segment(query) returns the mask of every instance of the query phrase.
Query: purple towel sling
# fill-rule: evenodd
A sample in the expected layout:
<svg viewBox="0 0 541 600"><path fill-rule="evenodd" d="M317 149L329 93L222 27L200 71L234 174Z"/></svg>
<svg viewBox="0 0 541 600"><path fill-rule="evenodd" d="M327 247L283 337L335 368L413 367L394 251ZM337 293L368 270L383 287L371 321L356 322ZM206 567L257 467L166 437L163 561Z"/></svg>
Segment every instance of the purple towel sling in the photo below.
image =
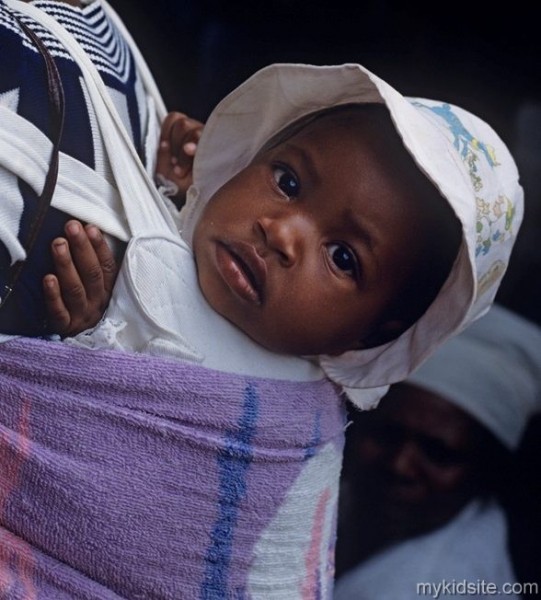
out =
<svg viewBox="0 0 541 600"><path fill-rule="evenodd" d="M301 383L253 378L209 370L187 363L113 351L89 351L54 342L20 339L0 345L0 596L4 599L131 599L316 598L331 597L336 499L345 421L343 401L328 381Z"/></svg>

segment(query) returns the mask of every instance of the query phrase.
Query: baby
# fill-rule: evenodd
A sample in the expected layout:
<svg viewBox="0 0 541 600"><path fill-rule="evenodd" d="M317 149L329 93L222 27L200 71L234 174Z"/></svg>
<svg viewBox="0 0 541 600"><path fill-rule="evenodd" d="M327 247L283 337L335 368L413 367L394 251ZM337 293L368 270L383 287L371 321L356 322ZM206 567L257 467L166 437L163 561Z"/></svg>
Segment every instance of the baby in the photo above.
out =
<svg viewBox="0 0 541 600"><path fill-rule="evenodd" d="M193 187L191 163L201 132L201 124L173 112L164 122L156 172L173 183L178 197L188 190L188 202L179 215L185 252L194 258L202 302L247 336L234 340L285 357L308 357L334 381L346 387L355 401L361 388L380 387L400 378L427 355L431 347L487 308L503 273L520 218L522 201L514 164L503 144L486 124L459 108L437 102L406 99L369 72L355 65L327 68L284 66L265 68L217 107L205 128L195 162ZM44 280L50 315L60 334L73 335L96 323L109 299L113 279L112 256L96 228L70 223L76 234L68 237L76 263L71 262L65 239L54 242L58 280L51 275ZM146 345L153 332L137 335L136 311L148 312L148 299L128 308L119 285L103 323L79 338L83 344L156 352ZM209 355L208 343L184 321L198 322L194 315L177 314L167 328L180 334L191 352L200 345L199 360ZM404 366L384 381L369 371L373 358L383 354ZM211 333L215 354L235 352L232 344ZM477 273L473 256L482 264L490 254L495 257ZM277 90L283 94L271 108L266 99ZM110 324L122 322L113 335ZM318 76L324 79L326 92L322 92ZM484 300L472 309L475 296ZM237 367L243 369L244 352ZM174 295L189 293L181 288ZM243 108L249 116L238 116Z"/></svg>

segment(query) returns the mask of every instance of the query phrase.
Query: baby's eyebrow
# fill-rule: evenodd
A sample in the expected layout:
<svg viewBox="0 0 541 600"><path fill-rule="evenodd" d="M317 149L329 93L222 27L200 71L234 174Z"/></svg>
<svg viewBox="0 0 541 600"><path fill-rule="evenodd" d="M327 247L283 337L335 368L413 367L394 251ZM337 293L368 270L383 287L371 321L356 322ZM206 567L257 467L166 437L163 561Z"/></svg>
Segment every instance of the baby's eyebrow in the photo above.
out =
<svg viewBox="0 0 541 600"><path fill-rule="evenodd" d="M356 213L350 206L344 209L343 219L352 230L354 235L359 238L364 245L370 250L373 250L374 244L374 237L367 227L358 219Z"/></svg>
<svg viewBox="0 0 541 600"><path fill-rule="evenodd" d="M292 142L286 142L284 145L284 149L297 155L298 158L301 162L303 167L314 184L320 183L321 179L316 163L311 153L306 149Z"/></svg>

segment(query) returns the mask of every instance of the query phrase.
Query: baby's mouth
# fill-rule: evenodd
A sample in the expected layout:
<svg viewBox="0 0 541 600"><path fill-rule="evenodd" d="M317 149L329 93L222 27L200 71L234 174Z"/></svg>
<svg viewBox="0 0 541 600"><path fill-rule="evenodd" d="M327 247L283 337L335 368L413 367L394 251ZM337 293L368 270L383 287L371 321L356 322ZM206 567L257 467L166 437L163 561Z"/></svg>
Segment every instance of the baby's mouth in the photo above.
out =
<svg viewBox="0 0 541 600"><path fill-rule="evenodd" d="M216 249L216 256L218 268L222 277L231 290L242 299L254 304L261 305L264 300L264 293L267 271L265 262L252 245L244 242L218 242Z"/></svg>

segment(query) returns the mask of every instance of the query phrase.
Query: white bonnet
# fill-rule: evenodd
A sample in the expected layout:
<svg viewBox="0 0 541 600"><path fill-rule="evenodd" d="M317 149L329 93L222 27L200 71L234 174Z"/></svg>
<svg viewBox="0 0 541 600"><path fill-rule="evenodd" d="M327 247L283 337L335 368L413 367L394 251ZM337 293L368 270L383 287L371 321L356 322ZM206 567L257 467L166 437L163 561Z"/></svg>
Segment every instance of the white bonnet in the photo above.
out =
<svg viewBox="0 0 541 600"><path fill-rule="evenodd" d="M541 410L541 328L535 324L498 305L494 305L487 314L475 322L462 333L446 343L413 374L406 381L434 392L465 411L486 427L508 448L516 449L531 415Z"/></svg>
<svg viewBox="0 0 541 600"><path fill-rule="evenodd" d="M462 224L463 240L457 259L450 275L436 299L421 319L397 339L383 346L367 350L348 352L338 357L320 356L320 364L328 377L342 387L350 399L361 408L373 407L390 384L403 379L429 356L436 347L489 308L506 268L523 213L523 195L514 161L500 138L484 121L459 108L442 102L404 97L382 80L360 65L322 66L280 64L267 67L256 73L219 103L208 119L198 149L194 166L194 181L180 219L183 238L190 244L194 228L206 203L225 182L248 165L265 142L285 127L310 113L343 104L358 103L384 103L388 108L397 130L420 169L428 176L448 201Z"/></svg>

